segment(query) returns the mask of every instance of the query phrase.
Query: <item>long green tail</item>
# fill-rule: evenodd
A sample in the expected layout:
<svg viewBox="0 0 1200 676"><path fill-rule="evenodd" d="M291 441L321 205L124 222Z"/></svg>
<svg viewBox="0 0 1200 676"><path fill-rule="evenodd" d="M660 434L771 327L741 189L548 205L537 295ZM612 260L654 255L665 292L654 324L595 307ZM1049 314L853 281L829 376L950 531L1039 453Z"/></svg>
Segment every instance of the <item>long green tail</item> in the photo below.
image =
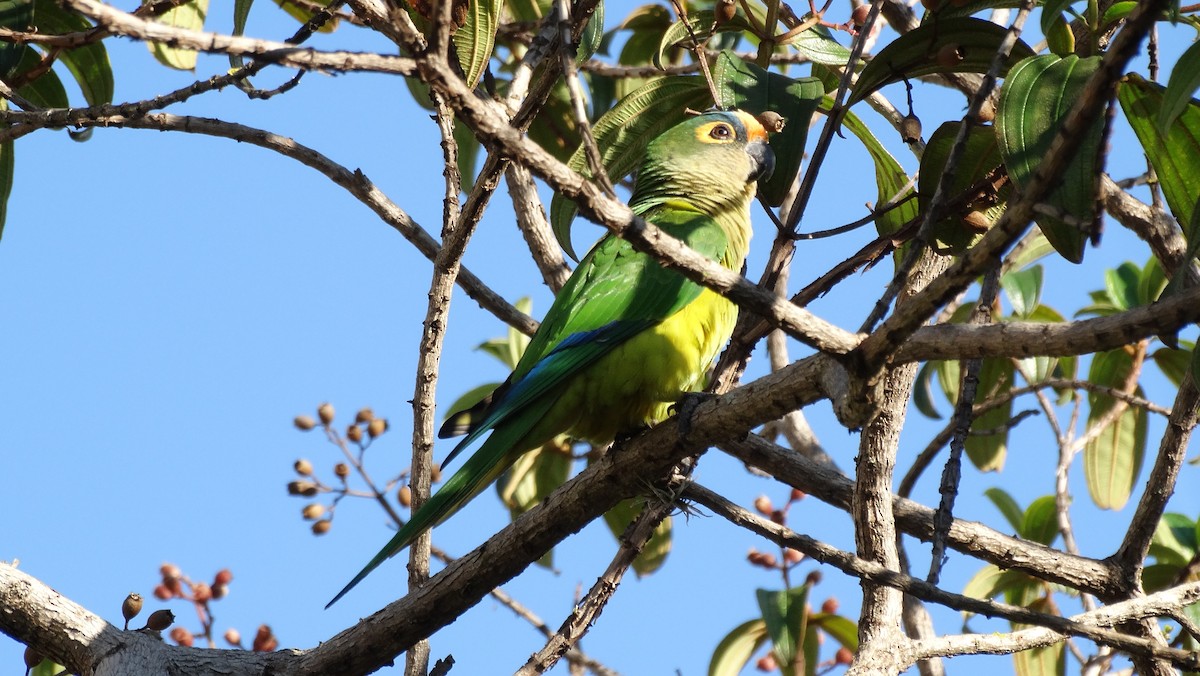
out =
<svg viewBox="0 0 1200 676"><path fill-rule="evenodd" d="M447 519L483 490L516 460L517 455L528 449L514 447L540 415L525 424L506 425L494 432L457 472L426 502L383 548L324 608L328 609L386 560L409 546L420 534Z"/></svg>

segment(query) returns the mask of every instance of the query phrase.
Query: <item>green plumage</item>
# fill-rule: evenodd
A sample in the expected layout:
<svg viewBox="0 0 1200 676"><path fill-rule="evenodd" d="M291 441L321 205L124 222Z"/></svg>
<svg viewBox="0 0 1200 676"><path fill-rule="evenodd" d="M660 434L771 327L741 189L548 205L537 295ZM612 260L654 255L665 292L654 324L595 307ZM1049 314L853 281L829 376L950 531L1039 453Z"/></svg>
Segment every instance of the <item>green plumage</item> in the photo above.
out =
<svg viewBox="0 0 1200 676"><path fill-rule="evenodd" d="M592 248L557 297L512 374L469 418L473 427L446 459L446 463L491 430L482 445L342 591L329 604L336 602L382 562L406 547L421 533L449 517L499 476L522 454L539 447L561 433L600 444L664 419L670 406L686 392L701 389L708 368L732 331L737 309L731 302L634 250L628 242L609 234ZM753 117L736 111L704 113L674 127L649 143L630 205L635 212L705 256L732 270L742 269L751 232L749 210L758 177L769 173L773 162L763 129Z"/></svg>

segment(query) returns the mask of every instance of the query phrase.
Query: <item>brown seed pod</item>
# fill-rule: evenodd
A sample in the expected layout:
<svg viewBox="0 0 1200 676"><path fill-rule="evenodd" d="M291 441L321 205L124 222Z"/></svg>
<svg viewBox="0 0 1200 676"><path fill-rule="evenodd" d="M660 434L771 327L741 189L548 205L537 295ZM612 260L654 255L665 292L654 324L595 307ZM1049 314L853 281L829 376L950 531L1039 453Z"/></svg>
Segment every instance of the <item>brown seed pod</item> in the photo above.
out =
<svg viewBox="0 0 1200 676"><path fill-rule="evenodd" d="M316 495L319 491L317 485L311 482L305 481L292 481L287 484L288 495L298 495L306 497L311 497Z"/></svg>
<svg viewBox="0 0 1200 676"><path fill-rule="evenodd" d="M319 405L317 412L322 424L329 425L333 420L335 415L335 411L333 406L327 402Z"/></svg>
<svg viewBox="0 0 1200 676"><path fill-rule="evenodd" d="M375 418L368 423L367 430L369 437L373 439L378 437L387 431L388 427L387 419L383 418Z"/></svg>
<svg viewBox="0 0 1200 676"><path fill-rule="evenodd" d="M294 418L294 425L298 430L307 431L315 428L316 422L309 416L303 415L299 415Z"/></svg>
<svg viewBox="0 0 1200 676"><path fill-rule="evenodd" d="M264 624L259 627L256 633L251 650L258 652L267 652L274 651L278 646L278 642L269 626Z"/></svg>
<svg viewBox="0 0 1200 676"><path fill-rule="evenodd" d="M362 424L368 423L375 418L373 411L370 407L364 407L356 413L355 423Z"/></svg>
<svg viewBox="0 0 1200 676"><path fill-rule="evenodd" d="M122 614L125 621L124 629L128 629L128 622L139 614L143 606L143 599L141 595L137 593L129 593L122 603Z"/></svg>
<svg viewBox="0 0 1200 676"><path fill-rule="evenodd" d="M732 20L736 14L736 0L717 0L714 6L714 15L715 23L718 27Z"/></svg>
<svg viewBox="0 0 1200 676"><path fill-rule="evenodd" d="M397 501L404 507L410 507L412 502L412 493L410 485L404 485L399 488L397 492Z"/></svg>
<svg viewBox="0 0 1200 676"><path fill-rule="evenodd" d="M777 671L778 665L773 653L769 653L756 661L756 669L763 672L769 673Z"/></svg>
<svg viewBox="0 0 1200 676"><path fill-rule="evenodd" d="M340 478L345 479L350 473L350 469L348 465L344 463L337 463L334 468L334 473Z"/></svg>
<svg viewBox="0 0 1200 676"><path fill-rule="evenodd" d="M162 631L174 624L175 618L171 610L167 609L160 609L152 613L148 616L146 624L144 628L154 631Z"/></svg>
<svg viewBox="0 0 1200 676"><path fill-rule="evenodd" d="M169 588L166 585L160 584L153 589L153 595L160 600L168 600L172 598L173 594Z"/></svg>
<svg viewBox="0 0 1200 676"><path fill-rule="evenodd" d="M212 598L215 600L219 600L228 595L228 586L224 584L214 584L211 588Z"/></svg>
<svg viewBox="0 0 1200 676"><path fill-rule="evenodd" d="M850 22L856 29L860 29L865 23L870 12L871 6L868 2L857 6L852 12Z"/></svg>
<svg viewBox="0 0 1200 676"><path fill-rule="evenodd" d="M192 647L194 643L194 636L187 628L181 627L175 627L170 633L170 638L181 646L188 647Z"/></svg>
<svg viewBox="0 0 1200 676"><path fill-rule="evenodd" d="M350 441L354 443L358 443L362 441L363 437L363 432L361 427L357 424L353 424L347 427L345 436Z"/></svg>
<svg viewBox="0 0 1200 676"><path fill-rule="evenodd" d="M965 58L965 50L959 43L947 43L938 49L935 59L937 64L944 68L952 68L962 62Z"/></svg>
<svg viewBox="0 0 1200 676"><path fill-rule="evenodd" d="M324 505L317 503L312 503L305 506L302 510L302 515L305 520L315 520L320 518L324 515L325 509Z"/></svg>
<svg viewBox="0 0 1200 676"><path fill-rule="evenodd" d="M843 646L836 652L835 661L837 664L850 665L853 661L854 655L849 649Z"/></svg>
<svg viewBox="0 0 1200 676"><path fill-rule="evenodd" d="M301 458L294 462L294 469L296 473L302 476L311 476L313 471L313 466L309 460Z"/></svg>
<svg viewBox="0 0 1200 676"><path fill-rule="evenodd" d="M164 563L160 568L160 574L164 582L182 577L182 572L176 565L169 563Z"/></svg>
<svg viewBox="0 0 1200 676"><path fill-rule="evenodd" d="M776 112L767 110L757 115L756 118L768 132L775 133L783 131L786 125L787 119Z"/></svg>
<svg viewBox="0 0 1200 676"><path fill-rule="evenodd" d="M234 628L228 628L223 635L227 643L235 647L240 647L241 641L240 632Z"/></svg>
<svg viewBox="0 0 1200 676"><path fill-rule="evenodd" d="M232 573L229 569L225 568L216 573L213 584L214 586L221 585L227 585L232 581L233 577Z"/></svg>
<svg viewBox="0 0 1200 676"><path fill-rule="evenodd" d="M322 535L327 533L332 528L332 521L328 519L313 522L311 529L314 535Z"/></svg>
<svg viewBox="0 0 1200 676"><path fill-rule="evenodd" d="M31 670L40 664L45 659L36 649L31 646L26 646L24 653L24 661L27 669Z"/></svg>
<svg viewBox="0 0 1200 676"><path fill-rule="evenodd" d="M820 583L823 577L822 573L818 570L814 570L809 573L806 577L805 584L810 586L814 586Z"/></svg>
<svg viewBox="0 0 1200 676"><path fill-rule="evenodd" d="M799 489L793 488L790 494L789 498L789 502L795 502L803 499L807 494Z"/></svg>
<svg viewBox="0 0 1200 676"><path fill-rule="evenodd" d="M922 127L920 119L915 115L911 113L902 119L900 127L901 139L907 144L912 144L920 141L922 132Z"/></svg>
<svg viewBox="0 0 1200 676"><path fill-rule="evenodd" d="M212 599L212 588L207 583L199 582L192 585L192 596L194 601L198 603L205 603Z"/></svg>
<svg viewBox="0 0 1200 676"><path fill-rule="evenodd" d="M821 612L828 614L835 614L839 608L839 603L836 598L830 597L824 601L821 607Z"/></svg>
<svg viewBox="0 0 1200 676"><path fill-rule="evenodd" d="M437 465L432 465L430 472L431 483L440 483L442 480L442 473L441 468Z"/></svg>
<svg viewBox="0 0 1200 676"><path fill-rule="evenodd" d="M755 499L754 504L755 509L761 514L768 517L774 510L773 504L767 495L760 495Z"/></svg>
<svg viewBox="0 0 1200 676"><path fill-rule="evenodd" d="M803 552L790 548L784 548L783 553L784 562L790 565L794 565L803 560L804 556Z"/></svg>

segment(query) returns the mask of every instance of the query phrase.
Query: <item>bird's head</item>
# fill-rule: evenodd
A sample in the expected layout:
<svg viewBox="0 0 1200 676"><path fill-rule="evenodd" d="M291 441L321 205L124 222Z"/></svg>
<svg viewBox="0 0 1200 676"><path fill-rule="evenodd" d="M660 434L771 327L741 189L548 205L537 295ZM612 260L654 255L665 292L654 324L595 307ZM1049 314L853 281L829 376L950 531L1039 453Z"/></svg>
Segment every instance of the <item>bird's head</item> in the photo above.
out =
<svg viewBox="0 0 1200 676"><path fill-rule="evenodd" d="M693 117L671 128L650 142L637 175L636 186L630 204L638 212L665 201L683 199L709 211L744 206L753 195L756 181L769 177L774 167L774 155L768 144L767 131L755 117L744 111L709 111Z"/></svg>

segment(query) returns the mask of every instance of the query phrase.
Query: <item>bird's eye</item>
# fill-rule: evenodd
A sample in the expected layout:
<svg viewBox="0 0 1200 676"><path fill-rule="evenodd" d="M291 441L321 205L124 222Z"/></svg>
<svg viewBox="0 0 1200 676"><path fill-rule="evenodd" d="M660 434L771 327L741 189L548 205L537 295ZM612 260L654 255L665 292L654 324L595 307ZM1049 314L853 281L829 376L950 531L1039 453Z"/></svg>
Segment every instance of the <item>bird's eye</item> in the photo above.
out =
<svg viewBox="0 0 1200 676"><path fill-rule="evenodd" d="M728 125L722 124L714 126L710 132L710 137L717 140L725 140L729 139L734 135L732 130Z"/></svg>

